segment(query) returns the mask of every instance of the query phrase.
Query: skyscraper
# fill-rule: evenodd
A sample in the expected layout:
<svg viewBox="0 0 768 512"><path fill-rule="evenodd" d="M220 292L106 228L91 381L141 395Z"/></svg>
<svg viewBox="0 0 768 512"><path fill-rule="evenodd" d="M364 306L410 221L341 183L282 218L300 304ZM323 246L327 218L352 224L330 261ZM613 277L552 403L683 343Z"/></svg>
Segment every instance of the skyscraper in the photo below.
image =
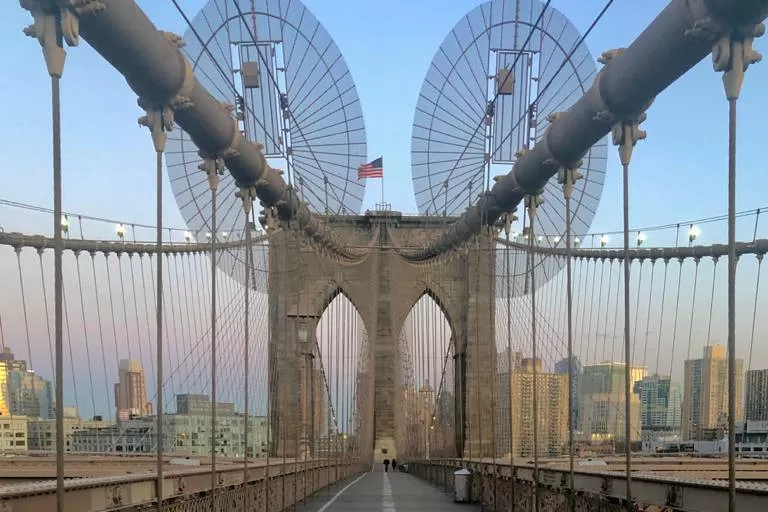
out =
<svg viewBox="0 0 768 512"><path fill-rule="evenodd" d="M115 399L117 418L119 420L126 420L136 416L146 416L151 415L152 409L151 404L147 400L147 393L144 373L140 362L135 360L127 359L122 359L119 363L119 382L115 384Z"/></svg>
<svg viewBox="0 0 768 512"><path fill-rule="evenodd" d="M726 348L722 345L704 346L704 358L685 361L685 366L682 421L682 438L694 440L719 437L728 422L728 385ZM743 371L743 360L735 360L736 371L736 397L742 397ZM735 421L740 421L742 414L742 402L740 398L735 405L736 413Z"/></svg>
<svg viewBox="0 0 768 512"><path fill-rule="evenodd" d="M571 366L573 386L572 389L573 413L573 426L576 431L579 427L579 391L580 379L582 371L582 366L577 356L574 356L571 361ZM563 358L555 364L555 373L558 374L567 375L569 371L569 362L567 358Z"/></svg>
<svg viewBox="0 0 768 512"><path fill-rule="evenodd" d="M568 380L566 375L543 373L540 359L525 358L509 377L508 385L512 400L511 450L515 456L531 457L536 450L540 456L556 456L562 454L568 439ZM533 403L534 387L534 366L536 370L536 386L538 415L534 415ZM500 430L504 431L504 425L509 423L509 418L502 418ZM534 428L537 432L537 447L534 443ZM506 447L506 452L510 451L510 447Z"/></svg>
<svg viewBox="0 0 768 512"><path fill-rule="evenodd" d="M746 420L761 421L768 420L768 369L750 370L746 372Z"/></svg>
<svg viewBox="0 0 768 512"><path fill-rule="evenodd" d="M12 350L5 346L0 356L0 383L2 387L0 394L0 415L19 415L46 419L53 418L53 395L51 382L44 379L28 368L26 360L16 360Z"/></svg>
<svg viewBox="0 0 768 512"><path fill-rule="evenodd" d="M679 384L671 382L671 378L654 374L634 383L634 392L639 396L641 407L641 428L644 438L654 438L665 433L679 431L681 424L681 390Z"/></svg>
<svg viewBox="0 0 768 512"><path fill-rule="evenodd" d="M625 414L626 400L625 385L626 367L624 363L612 362L603 362L584 366L580 384L580 427L582 432L594 439L622 441L626 438L626 421ZM640 439L641 424L640 419L640 398L634 391L634 384L647 376L646 367L631 366L630 370L630 410L631 414L630 429L630 441L636 441Z"/></svg>

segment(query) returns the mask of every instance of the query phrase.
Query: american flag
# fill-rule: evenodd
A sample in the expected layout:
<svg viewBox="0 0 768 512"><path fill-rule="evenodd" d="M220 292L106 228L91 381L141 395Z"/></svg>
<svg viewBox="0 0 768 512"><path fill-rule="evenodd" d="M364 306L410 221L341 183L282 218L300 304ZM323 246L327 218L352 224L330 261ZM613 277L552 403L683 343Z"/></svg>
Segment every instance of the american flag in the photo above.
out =
<svg viewBox="0 0 768 512"><path fill-rule="evenodd" d="M383 178L383 157L379 157L371 162L362 165L358 167L358 180L361 180L365 178Z"/></svg>

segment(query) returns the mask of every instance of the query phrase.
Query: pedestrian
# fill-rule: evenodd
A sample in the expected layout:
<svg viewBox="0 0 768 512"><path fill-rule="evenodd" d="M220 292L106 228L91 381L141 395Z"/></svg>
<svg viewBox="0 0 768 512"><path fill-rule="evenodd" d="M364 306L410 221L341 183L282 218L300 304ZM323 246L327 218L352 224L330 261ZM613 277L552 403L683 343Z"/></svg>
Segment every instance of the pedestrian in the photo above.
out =
<svg viewBox="0 0 768 512"><path fill-rule="evenodd" d="M391 462L392 468L394 473L395 469L396 471L397 465L396 459L393 458Z"/></svg>
<svg viewBox="0 0 768 512"><path fill-rule="evenodd" d="M383 463L384 463L385 468L385 472L388 472L389 464L390 463L389 459L384 459Z"/></svg>

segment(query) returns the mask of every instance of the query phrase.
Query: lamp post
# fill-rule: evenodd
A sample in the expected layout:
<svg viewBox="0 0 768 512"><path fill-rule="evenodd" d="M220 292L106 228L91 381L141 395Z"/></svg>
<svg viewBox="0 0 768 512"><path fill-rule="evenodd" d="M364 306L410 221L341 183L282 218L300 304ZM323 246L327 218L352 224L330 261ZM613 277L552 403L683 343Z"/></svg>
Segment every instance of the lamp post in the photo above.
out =
<svg viewBox="0 0 768 512"><path fill-rule="evenodd" d="M600 238L600 246L601 248L605 248L607 246L609 239L610 238L606 235L602 235Z"/></svg>
<svg viewBox="0 0 768 512"><path fill-rule="evenodd" d="M701 229L697 226L695 224L691 224L688 231L689 246L691 246L696 239L701 235Z"/></svg>
<svg viewBox="0 0 768 512"><path fill-rule="evenodd" d="M121 241L124 241L125 232L125 228L123 224L121 223L117 225L116 229L116 233L118 237Z"/></svg>
<svg viewBox="0 0 768 512"><path fill-rule="evenodd" d="M192 237L192 233L189 231L185 231L184 236L186 242L189 243L191 242Z"/></svg>
<svg viewBox="0 0 768 512"><path fill-rule="evenodd" d="M645 233L641 231L637 234L636 238L637 246L638 247L642 246L647 239L647 237Z"/></svg>
<svg viewBox="0 0 768 512"><path fill-rule="evenodd" d="M69 227L69 223L67 215L63 215L62 214L60 224L61 222L61 228L62 234L64 234L66 238L70 238L68 237Z"/></svg>

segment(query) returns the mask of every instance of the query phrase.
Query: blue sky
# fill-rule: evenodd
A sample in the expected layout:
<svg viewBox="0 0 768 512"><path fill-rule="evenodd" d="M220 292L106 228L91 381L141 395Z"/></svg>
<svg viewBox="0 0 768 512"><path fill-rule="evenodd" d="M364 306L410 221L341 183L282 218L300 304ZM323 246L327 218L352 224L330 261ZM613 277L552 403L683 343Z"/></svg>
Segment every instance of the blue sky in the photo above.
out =
<svg viewBox="0 0 768 512"><path fill-rule="evenodd" d="M369 158L385 155L385 197L397 210L415 212L410 173L410 140L414 109L427 67L444 37L464 14L480 3L474 0L361 2L334 0L306 0L306 5L324 25L342 51L357 86L366 122ZM80 47L69 49L63 82L64 204L66 210L151 224L154 218L153 154L147 132L135 123L141 113L124 79L83 42ZM726 211L726 107L720 79L706 59L656 99L645 125L649 138L638 146L632 163L632 226L652 225L720 214ZM3 94L0 162L6 170L0 176L0 198L51 206L49 85L38 43L20 33L31 17L13 1L0 5L0 36L7 49L5 71L0 77L0 90ZM749 68L740 105L739 140L739 210L763 206L760 183L763 163L758 150L763 139L759 121L766 109L758 84L765 83L768 69L764 64ZM586 42L595 58L603 50L628 44L667 3L662 1L633 2L617 0ZM610 149L606 181L593 232L620 229L620 170L614 148ZM169 0L139 1L151 20L162 29L183 33L186 25ZM555 0L552 4L566 14L581 32L585 30L605 3L601 1L568 2ZM171 194L166 186L166 225L184 225ZM379 183L372 182L363 207L373 206L379 200ZM181 1L185 12L192 17L205 2L199 0ZM0 221L8 229L23 229L16 217ZM35 232L47 228L47 219L28 227Z"/></svg>

